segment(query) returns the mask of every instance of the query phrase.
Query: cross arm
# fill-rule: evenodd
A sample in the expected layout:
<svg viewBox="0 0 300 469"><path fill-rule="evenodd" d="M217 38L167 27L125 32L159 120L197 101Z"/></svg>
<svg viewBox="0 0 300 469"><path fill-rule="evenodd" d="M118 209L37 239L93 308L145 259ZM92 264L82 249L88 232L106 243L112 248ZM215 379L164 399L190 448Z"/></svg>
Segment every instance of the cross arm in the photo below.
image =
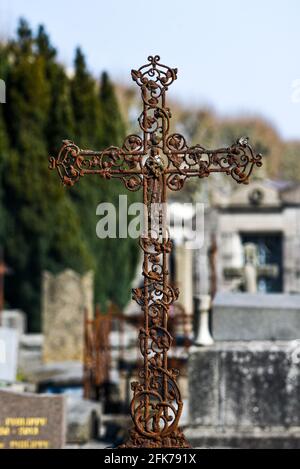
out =
<svg viewBox="0 0 300 469"><path fill-rule="evenodd" d="M73 142L69 140L63 140L62 145L57 156L49 156L49 169L56 169L63 184L67 186L73 186L82 177L89 174L95 174L107 179L116 178L122 179L126 186L130 190L137 190L141 187L142 180L141 176L142 172L142 160L144 153L144 148L142 139L136 135L129 135L124 141L122 147L111 146L101 151L95 151L87 149L81 149Z"/></svg>
<svg viewBox="0 0 300 469"><path fill-rule="evenodd" d="M248 142L248 138L242 137L235 143L229 147L222 148L211 150L206 149L199 145L188 147L183 136L179 134L172 134L166 140L164 152L167 156L168 160L168 167L165 173L168 173L167 182L169 188L173 190L180 190L187 178L195 176L201 178L209 176L212 173L224 173L231 176L237 183L242 183L247 184L254 167L258 167L262 166L262 154L256 154Z"/></svg>

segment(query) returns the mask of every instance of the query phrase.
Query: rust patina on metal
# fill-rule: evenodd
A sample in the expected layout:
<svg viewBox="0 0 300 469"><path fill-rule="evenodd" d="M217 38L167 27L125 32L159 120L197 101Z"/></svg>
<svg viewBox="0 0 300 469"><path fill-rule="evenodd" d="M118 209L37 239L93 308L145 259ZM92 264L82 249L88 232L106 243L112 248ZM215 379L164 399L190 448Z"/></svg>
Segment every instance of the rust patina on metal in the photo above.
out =
<svg viewBox="0 0 300 469"><path fill-rule="evenodd" d="M139 374L139 382L132 382L133 398L131 404L131 414L134 425L129 439L122 447L167 447L188 448L189 444L178 426L183 405L176 379L179 371L168 367L168 351L173 340L168 330L168 319L170 306L178 297L179 291L168 283L168 259L172 246L167 227L161 222L164 216L164 204L167 200L167 189L178 191L183 187L186 180L191 177L204 178L213 173L224 173L231 176L237 183L247 183L253 169L262 165L260 154L255 154L248 142L247 138L242 138L229 147L212 150L205 149L200 145L188 146L184 137L178 133L169 133L171 113L166 104L166 92L177 77L177 69L160 64L160 56L148 56L148 63L136 70L131 71L132 78L141 89L143 109L138 121L141 129L141 135L128 135L121 148L112 146L101 151L83 150L68 140L63 141L63 145L57 157L50 157L50 168L57 170L64 185L73 186L82 177L90 174L99 175L107 179L120 178L131 192L142 189L145 210L144 219L146 231L140 239L140 245L144 255L143 268L144 283L142 288L133 290L133 297L141 307L144 314L144 323L139 333L140 350L143 357L143 367ZM151 204L159 204L159 222L157 226L151 226L149 214Z"/></svg>

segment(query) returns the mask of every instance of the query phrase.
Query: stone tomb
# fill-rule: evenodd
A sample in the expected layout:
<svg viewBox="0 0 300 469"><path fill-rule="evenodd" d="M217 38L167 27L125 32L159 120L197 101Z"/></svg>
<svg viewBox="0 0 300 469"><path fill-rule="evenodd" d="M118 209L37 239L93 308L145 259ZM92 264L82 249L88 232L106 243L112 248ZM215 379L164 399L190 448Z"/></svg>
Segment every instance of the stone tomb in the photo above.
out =
<svg viewBox="0 0 300 469"><path fill-rule="evenodd" d="M300 294L272 294L220 293L215 296L213 307L213 335L215 343L209 347L193 348L189 360L190 422L191 428L187 436L192 445L200 447L259 448L300 448L300 408L299 404L300 384Z"/></svg>
<svg viewBox="0 0 300 469"><path fill-rule="evenodd" d="M58 396L14 393L4 390L0 390L0 449L60 449L64 447L65 443L65 400L64 396Z"/></svg>
<svg viewBox="0 0 300 469"><path fill-rule="evenodd" d="M292 293L300 292L300 277L299 273L300 251L300 184L276 181L253 180L249 185L244 185L227 194L222 190L215 189L212 195L216 218L208 232L216 234L217 249L215 261L218 291L232 291L237 289L236 278L231 276L232 269L241 269L244 265L243 247L250 242L259 247L259 269L267 264L277 265L278 275L272 278L262 275L259 280L257 286L260 291Z"/></svg>
<svg viewBox="0 0 300 469"><path fill-rule="evenodd" d="M191 444L196 447L275 448L300 448L300 375L299 371L300 355L300 341L252 341L250 342L217 342L211 347L205 347L192 351L189 361L190 413L190 430L188 434Z"/></svg>
<svg viewBox="0 0 300 469"><path fill-rule="evenodd" d="M17 331L13 329L8 328L0 327L0 382L2 381L11 383L16 380L17 367L18 357L18 352L19 336Z"/></svg>
<svg viewBox="0 0 300 469"><path fill-rule="evenodd" d="M212 322L212 333L214 340L218 341L255 340L295 340L300 339L300 294L262 294L240 293L218 293L213 301Z"/></svg>

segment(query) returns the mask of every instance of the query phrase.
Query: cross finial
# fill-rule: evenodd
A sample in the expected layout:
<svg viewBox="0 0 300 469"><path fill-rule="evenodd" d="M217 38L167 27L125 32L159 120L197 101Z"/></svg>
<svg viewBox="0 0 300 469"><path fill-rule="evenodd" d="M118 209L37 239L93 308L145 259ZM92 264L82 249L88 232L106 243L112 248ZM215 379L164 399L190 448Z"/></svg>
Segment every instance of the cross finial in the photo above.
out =
<svg viewBox="0 0 300 469"><path fill-rule="evenodd" d="M154 56L148 56L148 63L142 66L137 70L131 70L131 75L133 80L143 89L147 90L151 93L153 100L150 104L157 104L156 98L158 98L163 92L167 91L168 87L177 79L177 68L172 68L160 63L160 58L159 54Z"/></svg>

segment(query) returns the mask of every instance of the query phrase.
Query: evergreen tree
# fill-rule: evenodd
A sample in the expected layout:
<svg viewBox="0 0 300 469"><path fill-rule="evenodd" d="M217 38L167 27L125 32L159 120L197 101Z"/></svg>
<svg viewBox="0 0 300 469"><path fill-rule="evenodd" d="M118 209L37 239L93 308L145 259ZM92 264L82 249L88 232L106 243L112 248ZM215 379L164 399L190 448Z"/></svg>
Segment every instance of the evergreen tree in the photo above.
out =
<svg viewBox="0 0 300 469"><path fill-rule="evenodd" d="M80 48L77 47L75 57L75 71L73 79L71 83L71 95L75 125L74 126L74 131L76 138L76 143L83 148L99 148L101 131L100 128L100 109L97 94L96 85L95 81L88 71L87 68L85 58Z"/></svg>
<svg viewBox="0 0 300 469"><path fill-rule="evenodd" d="M100 90L95 80L88 72L82 52L79 48L76 53L74 78L70 79L62 65L58 63L55 50L44 28L40 26L35 36L27 23L23 18L19 24L16 38L0 48L0 77L5 77L7 85L7 103L0 107L0 240L3 245L7 264L11 266L14 272L12 280L6 283L5 295L9 306L23 309L28 315L30 331L40 331L41 273L46 269L56 273L68 267L81 273L93 267L95 271L95 300L103 304L112 299L122 307L128 299L130 283L134 270L137 255L136 242L132 240L99 240L96 236L96 207L101 201L111 201L117 206L119 192L128 193L118 181L107 181L101 178L82 178L74 189L67 190L60 185L56 174L48 171L48 155L57 152L63 138L71 138L82 148L103 148L109 145L121 145L125 132L125 126L119 110L113 86L107 75L103 73Z"/></svg>
<svg viewBox="0 0 300 469"><path fill-rule="evenodd" d="M50 89L50 101L47 126L46 127L46 135L49 152L55 154L59 149L61 145L61 141L67 137L71 138L74 134L74 123L70 91L70 81L67 76L64 67L56 61L56 50L51 44L49 37L42 24L38 29L36 40L36 46L37 56L44 58L46 76Z"/></svg>
<svg viewBox="0 0 300 469"><path fill-rule="evenodd" d="M5 164L7 160L8 152L8 148L7 131L4 119L4 113L3 113L5 104L0 102L0 248L2 248L4 241L5 230L6 216L6 212L3 199L4 195L3 188L3 183L5 171ZM8 62L7 61L7 53L5 47L0 45L0 79L6 82Z"/></svg>
<svg viewBox="0 0 300 469"><path fill-rule="evenodd" d="M37 34L35 39L35 43L38 54L44 57L46 62L46 68L47 66L48 65L52 66L56 57L56 49L52 46L48 35L43 25L39 25Z"/></svg>
<svg viewBox="0 0 300 469"><path fill-rule="evenodd" d="M130 285L135 272L135 268L137 261L138 252L136 240L115 238L102 240L104 248L99 252L98 259L99 265L106 265L107 275L101 281L103 286L104 298L107 297L122 307L126 304L130 295ZM101 148L105 148L112 145L121 146L124 140L126 133L125 123L120 112L113 85L107 73L103 72L100 82L99 96L101 116ZM122 182L117 180L105 181L106 196L114 205L118 210L119 195L123 194L128 197L128 205L135 201L140 200L140 195L136 193L131 193L124 187ZM98 273L99 283L102 273L102 269Z"/></svg>
<svg viewBox="0 0 300 469"><path fill-rule="evenodd" d="M117 209L118 205L118 196L125 188L117 181L112 180L108 181L95 177L82 177L79 183L71 191L72 197L80 215L87 242L94 255L95 283L95 300L104 306L108 299L122 306L128 301L129 297L130 284L136 262L136 249L133 245L132 240L122 239L107 239L103 240L96 237L96 225L98 220L96 216L96 208L100 202L112 202ZM75 125L75 141L82 148L90 148L103 149L111 145L120 145L125 135L125 126L120 114L113 87L108 78L107 74L103 75L98 95L95 81L88 72L83 54L80 49L77 49L75 60L75 72L71 87L71 92Z"/></svg>
<svg viewBox="0 0 300 469"><path fill-rule="evenodd" d="M107 72L103 72L100 81L100 92L99 96L100 100L101 118L101 144L103 148L113 145L118 146L122 145L125 135L125 124L120 112L113 85L110 80Z"/></svg>
<svg viewBox="0 0 300 469"><path fill-rule="evenodd" d="M5 236L5 251L8 264L12 266L14 271L13 282L7 283L6 296L11 307L19 307L28 313L30 330L36 331L40 329L40 310L41 274L44 269L56 271L68 266L80 271L86 270L90 265L90 257L80 233L80 228L78 218L67 195L59 185L55 174L50 174L48 170L46 133L51 100L49 83L46 76L46 58L35 51L31 33L22 20L18 32L18 40L14 42L12 66L8 72L7 83L8 97L5 111L11 149L7 163L4 184L4 202L9 214Z"/></svg>
<svg viewBox="0 0 300 469"><path fill-rule="evenodd" d="M32 54L33 38L32 31L27 21L23 18L21 18L17 29L17 41L18 42L12 41L11 45L16 47L16 49L19 49L20 53L19 58L24 57L28 57ZM18 57L19 56L14 57L17 59Z"/></svg>
<svg viewBox="0 0 300 469"><path fill-rule="evenodd" d="M46 136L49 150L51 154L56 154L61 146L61 142L67 137L72 140L75 139L74 120L70 89L70 81L66 74L64 69L58 64L54 62L49 80L51 91L51 99Z"/></svg>
<svg viewBox="0 0 300 469"><path fill-rule="evenodd" d="M5 224L6 216L5 212L4 203L3 180L5 172L5 163L7 156L6 136L3 117L2 112L2 104L0 104L0 248L3 246L5 230Z"/></svg>

